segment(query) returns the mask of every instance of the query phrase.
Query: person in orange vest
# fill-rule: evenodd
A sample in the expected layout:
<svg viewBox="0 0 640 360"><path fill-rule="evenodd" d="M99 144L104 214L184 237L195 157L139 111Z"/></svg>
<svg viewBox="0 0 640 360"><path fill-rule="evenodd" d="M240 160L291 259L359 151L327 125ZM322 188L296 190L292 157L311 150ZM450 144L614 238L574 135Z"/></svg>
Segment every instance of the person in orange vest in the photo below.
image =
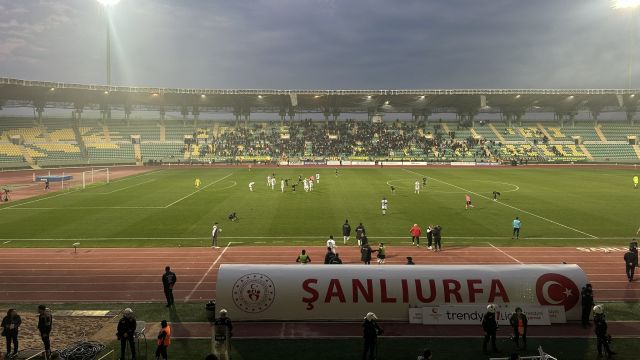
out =
<svg viewBox="0 0 640 360"><path fill-rule="evenodd" d="M512 315L510 319L510 323L513 329L513 340L518 348L520 347L519 342L519 338L522 337L523 346L522 350L526 350L526 337L528 322L527 318L520 307L516 307L515 311Z"/></svg>
<svg viewBox="0 0 640 360"><path fill-rule="evenodd" d="M168 357L167 353L167 349L171 343L171 328L168 324L166 320L161 320L161 329L158 335L157 339L156 360L161 358L166 360Z"/></svg>

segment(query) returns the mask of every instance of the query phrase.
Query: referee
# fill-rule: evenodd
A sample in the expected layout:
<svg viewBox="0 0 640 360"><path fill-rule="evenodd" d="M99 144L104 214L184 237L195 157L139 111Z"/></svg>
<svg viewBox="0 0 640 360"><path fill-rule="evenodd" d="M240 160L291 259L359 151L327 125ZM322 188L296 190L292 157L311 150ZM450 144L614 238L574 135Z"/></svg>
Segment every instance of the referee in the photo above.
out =
<svg viewBox="0 0 640 360"><path fill-rule="evenodd" d="M521 226L521 222L519 219L519 217L517 217L513 220L512 224L513 228L512 239L519 239L519 234Z"/></svg>
<svg viewBox="0 0 640 360"><path fill-rule="evenodd" d="M219 222L215 222L212 228L212 247L217 249L218 247L219 249L218 242L218 235L222 230L219 228L218 223Z"/></svg>

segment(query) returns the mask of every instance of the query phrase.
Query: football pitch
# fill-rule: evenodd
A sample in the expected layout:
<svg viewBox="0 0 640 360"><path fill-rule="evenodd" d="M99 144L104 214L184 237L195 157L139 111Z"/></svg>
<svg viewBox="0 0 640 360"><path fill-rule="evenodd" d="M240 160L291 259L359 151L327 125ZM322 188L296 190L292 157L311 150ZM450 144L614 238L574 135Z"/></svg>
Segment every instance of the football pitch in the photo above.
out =
<svg viewBox="0 0 640 360"><path fill-rule="evenodd" d="M79 241L83 247L209 246L212 223L218 222L223 230L220 237L222 247L228 243L252 245L322 245L330 234L341 244L341 226L347 218L353 229L362 222L371 241L405 245L409 240L409 230L415 222L425 229L429 224L442 226L443 245L508 246L626 246L635 235L640 223L640 191L633 188L632 180L635 170L591 167L563 168L531 167L505 168L420 167L350 168L321 168L294 167L260 168L235 167L227 168L187 168L157 170L85 188L54 192L34 198L3 204L0 209L0 245L4 247L68 247ZM298 176L307 177L320 173L320 180L309 193L299 184L293 192L291 184L298 184ZM521 240L511 240L511 222L517 215L522 221ZM267 186L267 176L274 172L277 180L274 190ZM381 203L384 196L388 199L388 213L382 216ZM471 196L474 208L465 210L465 194ZM280 179L288 179L289 186L281 193ZM230 222L227 215L235 211L239 221ZM416 180L422 185L419 195L413 192ZM193 183L197 177L203 182L198 190ZM497 201L493 201L493 191L501 193ZM249 182L255 182L254 191L249 190Z"/></svg>

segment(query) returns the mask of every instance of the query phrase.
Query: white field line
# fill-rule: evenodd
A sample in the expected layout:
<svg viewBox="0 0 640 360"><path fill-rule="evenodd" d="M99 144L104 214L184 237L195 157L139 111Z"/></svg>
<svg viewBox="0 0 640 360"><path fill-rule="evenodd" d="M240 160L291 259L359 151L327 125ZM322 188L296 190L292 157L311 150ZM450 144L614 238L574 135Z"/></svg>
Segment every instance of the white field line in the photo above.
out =
<svg viewBox="0 0 640 360"><path fill-rule="evenodd" d="M560 223L536 214L530 212L516 207L505 203L501 201L497 201L496 203L530 215L541 219L565 228L588 236L594 239L598 239L598 237L582 231ZM463 190L466 192L470 193L488 200L493 201L488 197L483 195L461 187L438 179L433 177L428 178L450 186ZM424 177L425 175L410 170L404 169L402 170L419 175Z"/></svg>
<svg viewBox="0 0 640 360"><path fill-rule="evenodd" d="M116 192L124 190L138 186L151 182L156 181L156 179L151 179L140 183L138 183L122 188L117 189L107 192L87 193L89 195L97 194L98 195L105 195L112 194Z"/></svg>
<svg viewBox="0 0 640 360"><path fill-rule="evenodd" d="M486 243L488 244L493 248L498 251L500 252L511 259L520 264L524 264L524 263L512 256L507 253L499 248L490 243Z"/></svg>
<svg viewBox="0 0 640 360"><path fill-rule="evenodd" d="M230 173L222 178L208 184L200 189L196 190L193 192L169 204L164 207L168 208L175 204L180 202L197 193L205 189L210 186L215 184L227 178L233 174L234 173Z"/></svg>
<svg viewBox="0 0 640 360"><path fill-rule="evenodd" d="M166 171L163 169L157 169L159 170L155 170L141 174L132 176L129 176L114 180L109 182L110 183L114 183L118 182L132 179L144 176L146 176L151 174L155 174L159 172Z"/></svg>
<svg viewBox="0 0 640 360"><path fill-rule="evenodd" d="M185 298L184 302L188 302L191 297L193 294L199 287L212 270L222 257L224 254L229 248L230 243L228 243L216 259L211 265L204 275L201 278L191 291Z"/></svg>
<svg viewBox="0 0 640 360"><path fill-rule="evenodd" d="M119 237L73 238L0 238L3 241L95 241L133 240L197 240L210 239L210 237L123 237ZM325 241L326 235L320 235L316 236L227 236L221 237L218 239L315 239L319 241ZM456 237L452 236L448 236L442 239L475 240L504 240L511 239L511 237L485 237L463 236ZM523 238L534 240L595 240L591 237L543 237L539 238ZM369 239L405 239L409 240L408 236L376 236ZM628 240L630 237L604 237L596 239L601 240ZM294 240L293 242L299 243L309 241L307 240ZM233 242L237 244L242 242Z"/></svg>
<svg viewBox="0 0 640 360"><path fill-rule="evenodd" d="M164 209L166 206L155 206L157 207L149 206L115 206L97 207L99 206L93 207L85 207L79 206L81 207L18 207L11 210L70 210L93 209ZM103 193L95 195L103 195Z"/></svg>
<svg viewBox="0 0 640 360"><path fill-rule="evenodd" d="M0 207L0 211L8 209L15 208L20 206L37 202L45 200L52 199L57 197L67 195L80 190L74 189L73 190L69 190L56 195L51 196L47 196L42 198L21 203L5 207Z"/></svg>

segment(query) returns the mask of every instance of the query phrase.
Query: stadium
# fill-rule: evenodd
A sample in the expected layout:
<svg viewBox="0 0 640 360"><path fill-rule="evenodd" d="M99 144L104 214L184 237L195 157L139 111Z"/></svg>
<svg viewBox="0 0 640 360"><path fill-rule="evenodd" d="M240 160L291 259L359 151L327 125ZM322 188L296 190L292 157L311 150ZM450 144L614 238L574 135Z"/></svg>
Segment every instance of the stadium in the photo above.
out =
<svg viewBox="0 0 640 360"><path fill-rule="evenodd" d="M639 227L640 126L637 119L640 90L631 88L502 88L431 88L334 90L134 86L112 85L110 40L107 34L107 83L44 81L0 77L0 310L9 351L11 308L21 316L19 352L2 351L0 359L118 359L124 346L126 359L166 358L155 350L163 347L170 359L244 359L412 359L429 349L435 359L595 359L604 340L613 352L604 356L634 360L640 350L640 286L624 266L634 249L636 270ZM487 348L490 330L485 327L489 315L495 317L497 344ZM128 341L121 327L133 317L137 323ZM528 326L518 322L516 307L528 316ZM593 285L593 302L585 302L587 284ZM597 331L605 313L605 333ZM5 59L0 40L0 64Z"/></svg>

